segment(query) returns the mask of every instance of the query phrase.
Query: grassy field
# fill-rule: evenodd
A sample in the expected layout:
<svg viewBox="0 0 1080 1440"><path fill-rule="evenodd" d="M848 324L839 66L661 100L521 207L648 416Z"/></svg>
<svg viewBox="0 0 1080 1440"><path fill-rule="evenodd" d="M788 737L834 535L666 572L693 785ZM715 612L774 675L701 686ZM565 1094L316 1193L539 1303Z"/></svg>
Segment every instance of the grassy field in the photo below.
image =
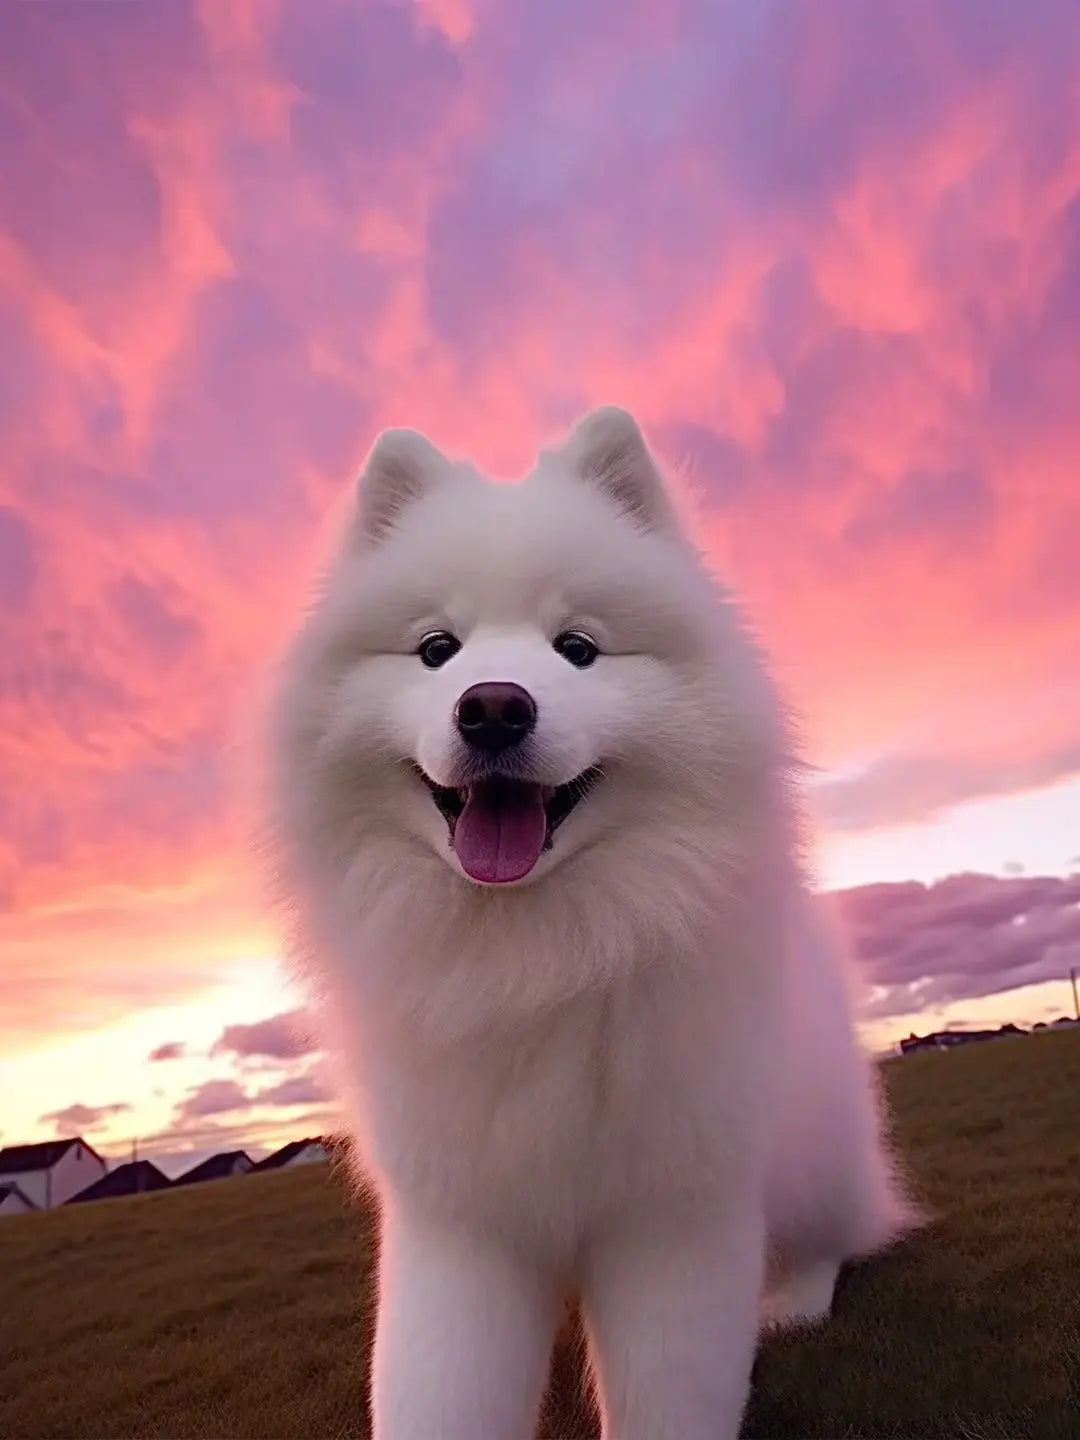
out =
<svg viewBox="0 0 1080 1440"><path fill-rule="evenodd" d="M343 1201L342 1185L322 1166L0 1220L0 1435L6 1440L116 1440L120 1437L315 1440L366 1435L364 1392L373 1310L370 1279L376 1245L370 1219ZM745 1434L756 1437L891 1437L1005 1440L1080 1437L1080 1033L1072 1032L909 1058L886 1066L901 1145L921 1195L938 1216L931 1228L888 1257L852 1270L843 1279L834 1321L813 1336L769 1342L760 1354ZM574 1437L594 1434L572 1332L557 1344L540 1435Z"/></svg>

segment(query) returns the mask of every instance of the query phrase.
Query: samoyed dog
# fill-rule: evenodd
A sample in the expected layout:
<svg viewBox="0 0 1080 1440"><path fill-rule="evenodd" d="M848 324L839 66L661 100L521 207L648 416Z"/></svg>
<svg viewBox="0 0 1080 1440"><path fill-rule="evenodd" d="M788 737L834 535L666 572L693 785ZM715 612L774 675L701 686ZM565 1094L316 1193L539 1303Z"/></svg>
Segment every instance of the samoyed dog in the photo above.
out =
<svg viewBox="0 0 1080 1440"><path fill-rule="evenodd" d="M580 1296L606 1436L618 1440L732 1440L740 1426L762 1313L777 1324L827 1316L840 1262L886 1245L907 1217L886 1148L872 1075L855 1039L842 954L800 870L792 743L773 683L730 598L708 577L640 429L627 412L607 407L590 415L519 484L494 484L412 431L386 431L371 449L344 538L285 662L272 723L272 827L296 935L340 1068L364 1167L380 1193L383 1228L372 1401L377 1440L521 1440L533 1432L564 1297Z"/></svg>

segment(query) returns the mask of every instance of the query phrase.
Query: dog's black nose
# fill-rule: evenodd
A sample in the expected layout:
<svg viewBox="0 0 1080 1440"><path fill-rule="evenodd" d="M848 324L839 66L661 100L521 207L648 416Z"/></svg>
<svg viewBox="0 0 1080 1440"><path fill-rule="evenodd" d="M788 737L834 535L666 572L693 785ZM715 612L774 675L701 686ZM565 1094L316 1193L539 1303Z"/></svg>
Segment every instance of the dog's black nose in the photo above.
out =
<svg viewBox="0 0 1080 1440"><path fill-rule="evenodd" d="M490 754L498 753L519 744L535 727L538 709L531 695L519 685L509 682L481 682L470 687L460 697L456 706L455 717L459 733L470 746Z"/></svg>

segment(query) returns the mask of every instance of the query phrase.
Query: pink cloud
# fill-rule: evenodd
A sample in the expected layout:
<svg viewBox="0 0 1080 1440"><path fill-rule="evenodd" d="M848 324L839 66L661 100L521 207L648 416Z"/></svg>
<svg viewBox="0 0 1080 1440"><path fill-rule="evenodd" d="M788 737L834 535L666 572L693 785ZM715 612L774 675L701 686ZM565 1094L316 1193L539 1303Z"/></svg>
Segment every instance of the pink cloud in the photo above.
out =
<svg viewBox="0 0 1080 1440"><path fill-rule="evenodd" d="M326 1083L313 1073L303 1073L283 1080L258 1092L255 1099L259 1105L285 1108L304 1105L315 1105L327 1102L333 1098L332 1093Z"/></svg>
<svg viewBox="0 0 1080 1440"><path fill-rule="evenodd" d="M153 1049L148 1057L151 1062L160 1063L183 1058L186 1052L186 1047L183 1042L165 1042Z"/></svg>
<svg viewBox="0 0 1080 1440"><path fill-rule="evenodd" d="M212 1055L232 1054L238 1057L265 1057L277 1060L290 1059L309 1054L318 1048L313 1033L311 1017L301 1008L249 1024L233 1024L226 1027L212 1048Z"/></svg>
<svg viewBox="0 0 1080 1440"><path fill-rule="evenodd" d="M251 1095L234 1079L214 1079L205 1082L191 1090L185 1098L176 1106L175 1121L181 1126L187 1122L217 1115L234 1113L249 1108L252 1102Z"/></svg>
<svg viewBox="0 0 1080 1440"><path fill-rule="evenodd" d="M816 788L816 811L830 828L837 831L859 831L920 821L965 801L1027 789L1036 789L1080 772L1080 742L1004 764L956 752L935 754L900 753L884 756L855 777L828 781Z"/></svg>
<svg viewBox="0 0 1080 1440"><path fill-rule="evenodd" d="M100 1106L90 1106L80 1103L75 1103L64 1108L39 1117L42 1124L52 1124L58 1136L63 1136L95 1130L113 1117L131 1110L131 1106L126 1103L117 1103Z"/></svg>
<svg viewBox="0 0 1080 1440"><path fill-rule="evenodd" d="M233 1078L215 1078L195 1086L175 1105L170 1126L165 1135L151 1138L151 1149L164 1142L175 1146L181 1139L193 1145L198 1139L218 1132L236 1134L247 1128L250 1133L257 1134L276 1123L265 1118L268 1111L306 1107L323 1107L322 1118L334 1097L324 1080L313 1069L290 1075L252 1091ZM219 1117L226 1117L223 1130Z"/></svg>

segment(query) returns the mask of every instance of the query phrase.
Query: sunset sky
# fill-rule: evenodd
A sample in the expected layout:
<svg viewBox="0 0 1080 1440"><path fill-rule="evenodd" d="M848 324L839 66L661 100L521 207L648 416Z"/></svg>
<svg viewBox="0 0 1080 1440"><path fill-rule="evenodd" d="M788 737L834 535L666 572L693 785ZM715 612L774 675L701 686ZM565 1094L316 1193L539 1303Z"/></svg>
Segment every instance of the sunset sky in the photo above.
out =
<svg viewBox="0 0 1080 1440"><path fill-rule="evenodd" d="M1080 4L1071 0L228 0L50 1L0 9L0 1144L80 1131L111 1156L138 1138L169 1167L234 1142L261 1148L334 1122L318 1052L304 1035L247 847L246 758L259 691L333 514L381 425L410 424L507 479L591 403L627 404L696 492L707 551L744 597L802 722L821 882L842 897L868 981L867 1037L880 1045L918 1025L1048 1019L1070 1008L1067 968L1080 962Z"/></svg>

